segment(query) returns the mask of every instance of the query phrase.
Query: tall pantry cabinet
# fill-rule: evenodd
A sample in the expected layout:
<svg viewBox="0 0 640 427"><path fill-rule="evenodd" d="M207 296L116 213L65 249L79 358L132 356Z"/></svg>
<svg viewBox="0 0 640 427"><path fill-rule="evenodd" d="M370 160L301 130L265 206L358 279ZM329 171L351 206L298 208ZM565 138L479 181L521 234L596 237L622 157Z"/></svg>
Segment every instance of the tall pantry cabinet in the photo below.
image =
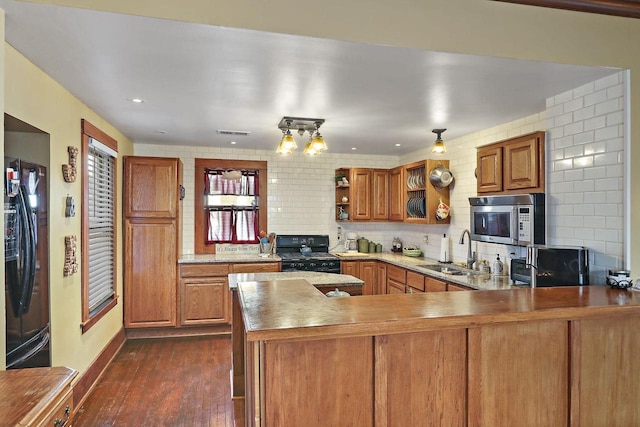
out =
<svg viewBox="0 0 640 427"><path fill-rule="evenodd" d="M124 306L125 328L165 327L177 325L177 297L176 293L177 273L177 260L181 253L181 228L182 162L176 158L166 158L127 156L124 160Z"/></svg>

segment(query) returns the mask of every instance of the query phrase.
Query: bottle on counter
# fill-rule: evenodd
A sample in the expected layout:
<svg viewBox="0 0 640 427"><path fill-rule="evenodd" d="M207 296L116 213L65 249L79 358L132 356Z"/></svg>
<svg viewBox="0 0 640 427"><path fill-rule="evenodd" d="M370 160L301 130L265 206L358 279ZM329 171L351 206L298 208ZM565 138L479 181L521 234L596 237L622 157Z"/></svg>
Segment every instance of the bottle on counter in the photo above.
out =
<svg viewBox="0 0 640 427"><path fill-rule="evenodd" d="M494 262L493 266L493 270L495 275L502 275L504 271L504 267L503 263L500 259L499 254L497 254L497 258Z"/></svg>

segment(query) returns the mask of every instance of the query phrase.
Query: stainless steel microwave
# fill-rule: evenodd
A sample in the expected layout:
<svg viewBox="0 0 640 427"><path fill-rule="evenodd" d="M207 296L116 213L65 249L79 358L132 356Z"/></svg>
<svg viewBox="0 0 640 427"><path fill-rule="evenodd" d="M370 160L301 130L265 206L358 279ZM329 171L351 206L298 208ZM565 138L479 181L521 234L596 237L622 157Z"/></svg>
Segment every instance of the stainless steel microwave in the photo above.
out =
<svg viewBox="0 0 640 427"><path fill-rule="evenodd" d="M541 245L545 244L545 193L532 193L530 194L471 197L470 198L470 232L472 240L486 242L522 246L537 244Z"/></svg>

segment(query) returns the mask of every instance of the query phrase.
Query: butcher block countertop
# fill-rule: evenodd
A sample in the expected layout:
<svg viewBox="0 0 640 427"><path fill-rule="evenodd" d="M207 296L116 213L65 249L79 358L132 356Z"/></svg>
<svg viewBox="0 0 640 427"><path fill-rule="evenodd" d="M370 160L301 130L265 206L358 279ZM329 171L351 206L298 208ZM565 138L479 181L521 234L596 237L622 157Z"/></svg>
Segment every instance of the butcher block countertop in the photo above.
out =
<svg viewBox="0 0 640 427"><path fill-rule="evenodd" d="M537 288L518 288L502 290L458 292L437 292L421 294L374 295L342 298L329 298L320 293L309 283L304 280L275 280L258 282L238 282L238 293L247 339L251 341L304 338L349 337L378 335L474 326L484 324L568 318L609 317L640 313L640 292L614 289L600 286Z"/></svg>

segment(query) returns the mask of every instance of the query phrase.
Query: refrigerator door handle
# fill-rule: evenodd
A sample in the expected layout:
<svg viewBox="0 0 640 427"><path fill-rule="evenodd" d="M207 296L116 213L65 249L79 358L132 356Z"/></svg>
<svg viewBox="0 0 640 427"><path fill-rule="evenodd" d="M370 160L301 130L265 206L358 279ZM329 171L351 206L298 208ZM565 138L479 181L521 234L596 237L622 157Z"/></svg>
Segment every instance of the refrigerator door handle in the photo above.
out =
<svg viewBox="0 0 640 427"><path fill-rule="evenodd" d="M21 185L17 200L18 204L17 209L19 209L22 218L21 227L24 229L22 234L24 241L24 259L22 281L20 288L20 306L19 310L20 314L28 313L35 280L35 256L36 244L34 232L34 227L32 214L26 194L26 189L24 185Z"/></svg>

